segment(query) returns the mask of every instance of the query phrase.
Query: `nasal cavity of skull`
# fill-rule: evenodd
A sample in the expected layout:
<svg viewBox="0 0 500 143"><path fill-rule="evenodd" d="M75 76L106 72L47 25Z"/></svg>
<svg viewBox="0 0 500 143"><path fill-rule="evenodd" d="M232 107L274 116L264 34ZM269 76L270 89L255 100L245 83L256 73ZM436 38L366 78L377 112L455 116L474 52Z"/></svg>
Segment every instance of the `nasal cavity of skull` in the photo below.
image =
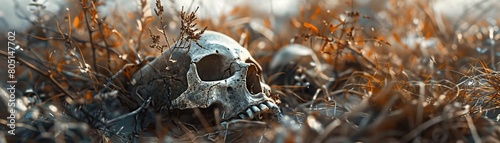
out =
<svg viewBox="0 0 500 143"><path fill-rule="evenodd" d="M248 67L248 69L246 79L246 83L247 89L250 93L254 94L262 92L262 89L260 83L260 77L257 66L256 65L252 65Z"/></svg>
<svg viewBox="0 0 500 143"><path fill-rule="evenodd" d="M197 69L198 74L201 80L206 81L216 81L226 79L234 75L235 71L231 69L231 67L228 63L224 63L223 57L217 54L213 54L204 57L198 62L196 63Z"/></svg>

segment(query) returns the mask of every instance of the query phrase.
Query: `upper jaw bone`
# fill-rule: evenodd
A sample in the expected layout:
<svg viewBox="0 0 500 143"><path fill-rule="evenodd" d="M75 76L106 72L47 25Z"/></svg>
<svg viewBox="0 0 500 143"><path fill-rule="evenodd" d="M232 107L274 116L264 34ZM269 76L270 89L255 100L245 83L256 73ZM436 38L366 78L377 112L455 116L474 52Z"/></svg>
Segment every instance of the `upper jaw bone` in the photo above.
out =
<svg viewBox="0 0 500 143"><path fill-rule="evenodd" d="M238 114L237 115L236 119L255 119L253 118L258 117L259 114L266 113L272 113L276 118L277 116L278 121L281 120L282 116L281 112L278 106L275 104L269 101L265 101L264 103L261 103L257 105L253 105L247 108ZM229 120L233 120L236 118L232 118Z"/></svg>

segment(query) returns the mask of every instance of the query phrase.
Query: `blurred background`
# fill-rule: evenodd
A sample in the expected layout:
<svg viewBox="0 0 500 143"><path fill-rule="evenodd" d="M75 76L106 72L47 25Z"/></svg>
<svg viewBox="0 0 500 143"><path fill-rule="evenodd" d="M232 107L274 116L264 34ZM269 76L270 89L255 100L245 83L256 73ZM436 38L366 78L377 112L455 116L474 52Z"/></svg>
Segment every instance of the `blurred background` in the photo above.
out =
<svg viewBox="0 0 500 143"><path fill-rule="evenodd" d="M309 2L304 0L257 0L253 1L237 0L215 0L211 1L195 0L188 0L178 1L164 0L162 2L168 12L180 11L183 6L186 10L193 9L199 6L200 10L197 14L200 19L216 19L223 15L228 15L237 6L249 6L248 12L252 14L252 17L264 17L291 18L299 15L299 8ZM0 17L2 25L1 32L8 30L15 30L19 31L24 30L30 25L26 19L33 21L37 14L32 14L37 11L34 5L39 4L46 7L46 12L53 13L48 15L55 16L63 12L77 1L65 0L2 0L2 5L0 5ZM433 12L436 15L458 23L469 20L480 20L490 18L494 19L498 17L500 4L492 0L420 0L420 1L430 5ZM138 11L140 1L129 1L125 2L118 0L103 0L106 4L98 9L103 16L110 16L115 11L119 11L124 14L133 11ZM368 0L354 0L354 8L362 13L366 15L383 16L378 12L388 7L390 0L381 0L376 2ZM335 8L338 6L345 6L343 1L337 1L321 0L325 8ZM151 16L155 4L155 0L148 0L148 12ZM398 3L404 3L418 0L403 0Z"/></svg>

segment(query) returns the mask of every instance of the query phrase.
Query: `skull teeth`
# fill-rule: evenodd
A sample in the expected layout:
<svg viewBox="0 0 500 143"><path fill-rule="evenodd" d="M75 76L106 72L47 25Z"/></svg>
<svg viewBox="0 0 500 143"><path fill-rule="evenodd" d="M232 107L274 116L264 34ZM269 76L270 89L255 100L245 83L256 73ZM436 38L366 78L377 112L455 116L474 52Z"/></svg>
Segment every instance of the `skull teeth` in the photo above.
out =
<svg viewBox="0 0 500 143"><path fill-rule="evenodd" d="M279 109L279 107L275 104L269 101L266 101L265 104L270 108L274 110L277 109Z"/></svg>
<svg viewBox="0 0 500 143"><path fill-rule="evenodd" d="M266 101L265 104L270 108L272 113L274 113L278 121L281 121L283 119L283 115L282 115L280 110L278 106L276 104L269 101Z"/></svg>
<svg viewBox="0 0 500 143"><path fill-rule="evenodd" d="M275 110L279 110L278 106L272 102L266 101L266 102L258 104L259 105L254 105L249 107L242 112L238 114L239 119L253 119L257 117L258 117L258 115L262 113L268 112L271 110L269 109Z"/></svg>
<svg viewBox="0 0 500 143"><path fill-rule="evenodd" d="M254 105L255 106L251 106L251 109L256 113L262 112L261 111L258 107Z"/></svg>
<svg viewBox="0 0 500 143"><path fill-rule="evenodd" d="M237 115L237 116L232 118L227 121L223 121L226 123L236 122L239 120L251 120L255 118L257 118L261 119L261 116L259 116L260 114L265 113L269 113L273 114L277 117L278 121L282 119L282 117L281 112L279 108L275 103L268 101L255 105L253 105L244 110L238 114Z"/></svg>
<svg viewBox="0 0 500 143"><path fill-rule="evenodd" d="M258 115L265 113L270 113L278 115L278 114L281 115L281 113L279 107L275 104L269 101L267 101L256 105L253 105L247 108L238 114L237 115L236 117L230 118L230 119L226 121L228 123L243 119L244 120L251 120L256 118L260 119L263 117Z"/></svg>
<svg viewBox="0 0 500 143"><path fill-rule="evenodd" d="M254 116L253 112L250 108L246 110L246 112L250 119L253 119L254 117Z"/></svg>
<svg viewBox="0 0 500 143"><path fill-rule="evenodd" d="M259 104L258 107L258 109L259 107L262 112L267 112L269 110L269 106L268 108L267 106L263 104Z"/></svg>
<svg viewBox="0 0 500 143"><path fill-rule="evenodd" d="M247 117L242 113L241 113L237 115L241 118L239 119L245 119Z"/></svg>

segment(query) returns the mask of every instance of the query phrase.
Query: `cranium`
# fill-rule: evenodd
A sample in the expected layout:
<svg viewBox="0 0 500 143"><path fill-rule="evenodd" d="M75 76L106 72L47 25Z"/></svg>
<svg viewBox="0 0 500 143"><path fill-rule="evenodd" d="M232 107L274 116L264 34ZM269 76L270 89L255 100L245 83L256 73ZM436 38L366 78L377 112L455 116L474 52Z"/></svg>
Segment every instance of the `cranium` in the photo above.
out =
<svg viewBox="0 0 500 143"><path fill-rule="evenodd" d="M329 86L333 81L331 77L333 69L328 65L323 63L320 58L316 56L315 52L311 49L302 45L296 44L292 44L284 47L279 50L274 56L269 66L270 73L277 74L271 78L271 83L279 85L287 85L300 86L305 88L307 93L314 94L318 88L322 88L323 85Z"/></svg>
<svg viewBox="0 0 500 143"><path fill-rule="evenodd" d="M157 111L167 111L171 109L177 109L206 108L215 105L220 109L220 116L222 120L236 119L240 118L247 119L251 119L261 112L272 109L273 113L280 114L279 109L274 102L268 95L270 94L270 88L264 83L261 66L254 60L248 51L231 38L223 34L211 31L205 31L198 40L178 42L168 49L158 57L143 67L134 74L132 82L135 88L132 93L137 95L139 101L143 101L150 97L152 98L151 106Z"/></svg>

